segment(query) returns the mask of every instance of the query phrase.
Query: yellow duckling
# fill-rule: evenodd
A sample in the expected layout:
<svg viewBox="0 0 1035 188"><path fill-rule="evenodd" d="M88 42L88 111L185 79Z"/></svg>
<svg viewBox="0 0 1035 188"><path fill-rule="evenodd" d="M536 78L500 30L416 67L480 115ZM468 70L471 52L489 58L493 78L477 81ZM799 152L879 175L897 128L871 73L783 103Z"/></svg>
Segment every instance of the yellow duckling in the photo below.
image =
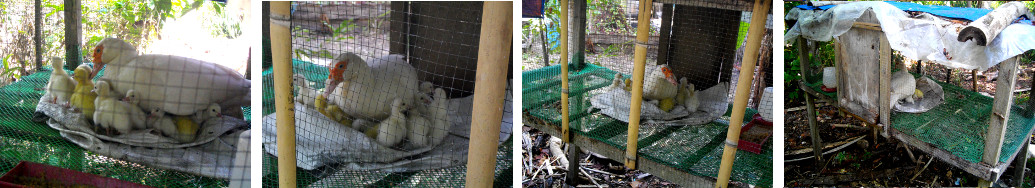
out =
<svg viewBox="0 0 1035 188"><path fill-rule="evenodd" d="M98 95L91 91L94 87L94 83L90 80L89 75L92 71L87 65L81 65L75 69L73 73L73 79L77 83L70 101L72 106L82 111L83 112L83 116L90 120L93 120L93 116L95 109L95 100Z"/></svg>
<svg viewBox="0 0 1035 188"><path fill-rule="evenodd" d="M180 116L174 115L173 118L174 124L175 122L177 133L169 136L173 138L181 142L181 143L185 143L194 141L197 135L197 132L200 126L192 120L191 116Z"/></svg>
<svg viewBox="0 0 1035 188"><path fill-rule="evenodd" d="M659 101L659 108L664 111L667 112L673 109L674 108L676 103L675 98L667 98Z"/></svg>
<svg viewBox="0 0 1035 188"><path fill-rule="evenodd" d="M322 114L333 120L338 122L343 125L350 127L353 127L351 126L353 119L346 114L344 112L340 107L336 105L328 104L326 97L322 94L317 96L314 102L314 107Z"/></svg>

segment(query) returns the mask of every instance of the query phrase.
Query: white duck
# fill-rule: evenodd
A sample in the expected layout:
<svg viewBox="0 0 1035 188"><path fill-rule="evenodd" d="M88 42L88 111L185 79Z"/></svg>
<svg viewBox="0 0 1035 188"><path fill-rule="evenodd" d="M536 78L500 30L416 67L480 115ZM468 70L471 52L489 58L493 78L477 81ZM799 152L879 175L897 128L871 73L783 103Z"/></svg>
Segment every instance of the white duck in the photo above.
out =
<svg viewBox="0 0 1035 188"><path fill-rule="evenodd" d="M678 88L676 80L670 68L666 65L655 65L653 66L647 66L645 72L647 73L644 78L643 98L651 100L660 100L672 98L677 95Z"/></svg>
<svg viewBox="0 0 1035 188"><path fill-rule="evenodd" d="M118 103L126 109L129 114L129 119L134 130L135 129L147 129L147 124L146 120L147 114L138 106L139 102L139 99L136 91L131 89L132 90L127 91L125 97Z"/></svg>
<svg viewBox="0 0 1035 188"><path fill-rule="evenodd" d="M438 87L434 92L434 99L429 107L429 112L428 117L432 127L429 131L431 145L436 145L441 142L447 136L452 123L448 113L447 99L445 91Z"/></svg>
<svg viewBox="0 0 1035 188"><path fill-rule="evenodd" d="M316 98L319 93L317 90L312 88L310 83L306 80L304 76L300 74L295 74L293 77L293 84L299 88L297 94L295 97L295 101L299 102L305 105L313 106Z"/></svg>
<svg viewBox="0 0 1035 188"><path fill-rule="evenodd" d="M431 123L428 119L423 116L426 114L422 114L414 110L410 110L406 119L409 132L407 137L415 146L422 147L427 146L433 144L431 138L430 131L431 127Z"/></svg>
<svg viewBox="0 0 1035 188"><path fill-rule="evenodd" d="M384 146L393 146L400 143L408 134L407 127L407 120L406 116L403 112L409 106L401 99L395 99L392 103L391 115L386 119L382 121L377 125L368 129L366 132L367 136L375 139L376 141Z"/></svg>
<svg viewBox="0 0 1035 188"><path fill-rule="evenodd" d="M909 103L913 103L916 91L916 79L904 69L899 71L892 74L891 86L890 107L894 107L900 100L904 100Z"/></svg>
<svg viewBox="0 0 1035 188"><path fill-rule="evenodd" d="M331 87L343 82L340 87L333 87L324 91L330 103L340 106L346 114L356 118L379 119L387 118L391 113L391 104L393 99L400 99L403 103L410 104L419 99L417 94L418 83L415 69L403 59L402 55L394 54L388 55L370 62L366 62L354 53L346 52L338 57L330 70Z"/></svg>
<svg viewBox="0 0 1035 188"><path fill-rule="evenodd" d="M113 129L122 134L128 133L132 129L128 110L115 98L117 98L112 91L108 82L104 81L98 81L94 87L94 92L98 94L98 96L95 100L95 104L97 108L93 116L96 125L104 128L110 132Z"/></svg>
<svg viewBox="0 0 1035 188"><path fill-rule="evenodd" d="M62 58L57 57L53 57L50 59L53 70L50 76L46 91L50 94L52 103L58 104L62 104L66 106L70 106L70 99L73 92L75 88L75 81L66 73L62 67L64 62Z"/></svg>
<svg viewBox="0 0 1035 188"><path fill-rule="evenodd" d="M250 81L233 70L223 66L208 62L179 56L145 54L139 56L133 46L119 39L113 38L105 38L94 48L93 61L97 66L91 75L96 75L102 68L106 69L105 74L101 79L110 82L112 88L119 93L123 93L132 88L139 93L141 102L140 106L149 109L160 107L170 114L181 115L188 115L203 109L209 104L218 103L224 106L238 106L250 104Z"/></svg>

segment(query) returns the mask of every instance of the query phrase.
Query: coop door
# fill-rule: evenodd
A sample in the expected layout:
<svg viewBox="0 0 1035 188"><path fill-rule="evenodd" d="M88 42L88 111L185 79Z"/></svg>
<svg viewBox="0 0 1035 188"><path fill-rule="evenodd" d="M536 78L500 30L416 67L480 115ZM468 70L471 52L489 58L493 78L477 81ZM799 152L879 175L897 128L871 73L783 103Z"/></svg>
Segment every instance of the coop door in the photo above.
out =
<svg viewBox="0 0 1035 188"><path fill-rule="evenodd" d="M837 49L838 99L840 105L848 111L866 120L871 123L875 123L879 112L879 73L880 67L879 56L879 43L882 32L867 29L853 28L846 33L838 37ZM872 12L867 11L857 22L866 22L867 18L872 18Z"/></svg>

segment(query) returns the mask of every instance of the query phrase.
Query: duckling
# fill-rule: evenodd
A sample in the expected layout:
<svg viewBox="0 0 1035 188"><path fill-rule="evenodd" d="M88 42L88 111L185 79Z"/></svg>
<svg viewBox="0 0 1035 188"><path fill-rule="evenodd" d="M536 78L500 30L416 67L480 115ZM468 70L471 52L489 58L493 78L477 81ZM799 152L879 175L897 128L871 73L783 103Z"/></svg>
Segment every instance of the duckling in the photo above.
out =
<svg viewBox="0 0 1035 188"><path fill-rule="evenodd" d="M221 118L222 116L220 104L214 103L208 106L205 110L197 112L191 116L190 121L191 119L194 123L201 124L206 121L213 118Z"/></svg>
<svg viewBox="0 0 1035 188"><path fill-rule="evenodd" d="M436 145L441 142L448 134L448 132L452 125L451 119L448 114L447 98L444 89L439 88L434 91L434 98L431 105L429 107L429 112L428 117L431 123L431 128L429 131L431 145Z"/></svg>
<svg viewBox="0 0 1035 188"><path fill-rule="evenodd" d="M126 96L118 103L121 105L129 112L129 119L133 128L136 129L146 129L147 127L146 119L147 115L143 110L138 107L139 99L135 90L131 89L127 91Z"/></svg>
<svg viewBox="0 0 1035 188"><path fill-rule="evenodd" d="M296 97L295 95L295 101L299 102L305 105L314 105L315 99L319 92L311 87L309 83L302 74L295 74L293 78L293 84L298 88L298 92Z"/></svg>
<svg viewBox="0 0 1035 188"><path fill-rule="evenodd" d="M105 81L98 81L94 87L94 91L98 96L95 100L95 104L97 105L97 109L94 115L95 124L107 130L109 135L112 129L116 130L119 134L129 133L132 129L128 110L116 100L116 98L109 84Z"/></svg>
<svg viewBox="0 0 1035 188"><path fill-rule="evenodd" d="M194 141L197 135L197 131L200 129L200 125L194 121L192 119L190 116L173 116L172 119L174 122L176 129L176 133L169 136L183 143L190 142Z"/></svg>
<svg viewBox="0 0 1035 188"><path fill-rule="evenodd" d="M366 135L377 140L378 143L389 147L393 146L401 142L407 135L407 119L403 111L407 109L408 105L402 99L397 98L393 100L391 113L388 118L384 120L376 126L372 127L365 131Z"/></svg>
<svg viewBox="0 0 1035 188"><path fill-rule="evenodd" d="M407 137L415 146L422 147L432 145L430 132L431 126L430 121L418 112L412 110L408 113L407 120L407 124L409 131Z"/></svg>
<svg viewBox="0 0 1035 188"><path fill-rule="evenodd" d="M51 102L55 104L61 104L67 107L71 107L70 98L75 88L75 82L62 67L64 62L62 58L57 57L53 57L50 59L53 70L50 76L46 92L50 94Z"/></svg>
<svg viewBox="0 0 1035 188"><path fill-rule="evenodd" d="M187 142L180 139L183 138L179 133L177 128L178 128L173 119L173 118L165 116L165 112L159 108L155 108L150 111L150 114L147 119L148 125L152 127L163 135L174 139L180 142Z"/></svg>
<svg viewBox="0 0 1035 188"><path fill-rule="evenodd" d="M95 109L95 99L99 96L90 90L94 90L94 84L89 77L90 72L92 72L91 68L85 65L81 65L75 69L73 73L73 78L77 83L73 94L70 99L71 105L77 109L76 111L81 111L85 118L92 121Z"/></svg>
<svg viewBox="0 0 1035 188"><path fill-rule="evenodd" d="M697 111L698 107L700 106L700 102L698 98L697 93L695 90L695 86L693 84L687 83L686 82L686 87L681 89L681 93L685 93L684 97L683 102L677 104L682 104L687 110L689 112L693 112ZM681 83L685 83L685 78L681 80Z"/></svg>

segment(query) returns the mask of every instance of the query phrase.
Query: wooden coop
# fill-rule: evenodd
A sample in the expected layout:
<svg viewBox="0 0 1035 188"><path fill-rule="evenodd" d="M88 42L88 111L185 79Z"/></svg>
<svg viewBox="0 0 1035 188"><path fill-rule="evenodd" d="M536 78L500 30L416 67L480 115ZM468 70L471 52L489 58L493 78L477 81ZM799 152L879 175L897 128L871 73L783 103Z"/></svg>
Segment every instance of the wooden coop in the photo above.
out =
<svg viewBox="0 0 1035 188"><path fill-rule="evenodd" d="M833 43L836 74L836 92L823 91L822 71L815 67L809 57L812 41L802 36L797 38L798 54L802 76L799 88L807 93L806 98L813 156L821 160L823 150L833 148L819 137L817 130L815 100L820 100L837 107L840 111L864 122L873 129L872 137L879 135L897 140L912 148L922 151L982 179L982 185L987 186L988 181L996 181L1011 162L1022 169L1027 157L1026 147L1033 128L1031 101L1026 104L1015 104L1014 95L1020 54L1000 62L996 62L1000 77L995 83L994 97L983 96L975 88L965 88L952 84L948 78L936 78L916 70L903 69L917 79L917 89L921 89L921 80L929 79L943 91L944 101L924 112L896 112L891 104L893 71L897 64L905 63L892 57L895 51L885 30L886 26L878 20L877 12L886 13L887 8L875 8L862 13L845 33L836 37ZM911 15L930 14L922 9L908 9L903 7L924 6L910 3L895 3L888 7L904 10ZM945 16L941 19L960 21L954 25L949 24L948 29L963 28L979 22L960 17ZM937 6L963 12L978 12L976 16L991 15L1000 10L991 11ZM792 19L788 23L796 28L802 27L800 33L818 32L805 29L802 23ZM794 10L804 12L817 7L803 5ZM935 61L919 61L917 68ZM942 53L951 57L952 48ZM998 26L999 31L1009 24ZM1022 173L1014 178L1023 179ZM965 72L978 72L972 68ZM916 44L909 44L911 51ZM815 14L824 14L818 9ZM957 41L953 33L951 40ZM993 39L988 39L989 46ZM872 7L886 6L881 4Z"/></svg>
<svg viewBox="0 0 1035 188"><path fill-rule="evenodd" d="M263 37L271 41L272 59L271 68L263 71L263 105L275 107L264 112L264 149L263 184L277 186L343 186L482 187L511 185L511 157L509 80L512 12L512 2L264 2L263 6L270 9L268 34ZM312 110L315 106L296 106L295 96L304 96L302 90L292 91L292 87L328 88L324 80L329 80L335 57L346 52L353 53L368 62L378 61L395 54L414 68L416 80L431 83L434 88L445 90L447 104L459 108L450 108L451 127L431 127L449 134L443 142L414 148L412 135L398 144L387 144L367 138L357 121L371 121L377 123L382 119L353 116L350 124L330 119L334 117ZM381 72L372 75L381 81L408 75ZM293 83L292 75L302 75L307 83ZM361 96L352 95L342 100L360 100ZM416 99L412 105L423 105ZM429 105L429 110L434 111L435 106ZM438 117L427 117L433 122ZM357 146L353 143L371 143ZM372 72L380 71L371 67Z"/></svg>
<svg viewBox="0 0 1035 188"><path fill-rule="evenodd" d="M250 106L242 106L233 117L236 128L209 134L219 134L211 138L223 139L222 142L195 141L194 146L180 146L122 143L113 140L115 136L103 136L95 130L73 129L71 121L84 125L92 122L82 118L80 113L72 111L57 113L49 109L56 109L62 105L45 101L53 72L64 72L72 76L79 65L93 66L92 58L84 58L83 51L91 52L96 42L90 43L89 39L116 36L94 36L83 31L91 27L82 21L100 22L87 14L97 11L84 11L84 8L96 8L110 4L70 0L62 1L20 0L4 2L0 9L3 14L0 23L0 42L4 73L0 87L0 123L0 171L5 173L1 184L6 186L19 185L46 187L71 186L120 187L150 186L157 187L227 187L246 186L250 178L243 172L249 165L241 161L248 156L247 143L248 122L236 118L243 112L243 117L249 117ZM53 68L54 62L63 62L64 66ZM201 146L219 144L218 148ZM231 106L223 110L233 110Z"/></svg>
<svg viewBox="0 0 1035 188"><path fill-rule="evenodd" d="M771 83L771 48L759 46L771 46L771 29L767 28L766 20L771 4L764 1L689 1L670 0L629 2L633 4L624 9L639 19L628 23L636 24L636 33L631 35L600 33L600 26L595 25L603 15L587 15L587 2L560 0L560 64L523 71L522 106L524 124L564 140L568 144L568 169L578 169L580 148L596 153L608 158L625 162L626 166L647 172L672 182L688 187L727 186L728 180L759 186L772 185L772 143L763 143L761 153L737 152L722 143L724 139L737 140L742 127L758 111L748 107L748 98L759 102L762 88ZM646 100L612 99L626 105L632 103L628 121L616 119L590 104L591 99L604 94L617 73L631 80L632 98L637 98L637 88L642 88L645 66L667 65L677 77L686 78L699 90L727 85L729 89L721 91L724 104L717 120L698 125L671 123L647 123L652 121L640 119L639 105L647 105ZM617 61L609 55L600 56L600 48L624 44L635 47L634 53L616 55ZM740 25L750 23L744 42L737 40ZM569 185L576 184L578 170L569 170L566 177ZM743 60L739 60L738 43L743 43ZM533 58L531 63L527 58L525 64L542 64Z"/></svg>

